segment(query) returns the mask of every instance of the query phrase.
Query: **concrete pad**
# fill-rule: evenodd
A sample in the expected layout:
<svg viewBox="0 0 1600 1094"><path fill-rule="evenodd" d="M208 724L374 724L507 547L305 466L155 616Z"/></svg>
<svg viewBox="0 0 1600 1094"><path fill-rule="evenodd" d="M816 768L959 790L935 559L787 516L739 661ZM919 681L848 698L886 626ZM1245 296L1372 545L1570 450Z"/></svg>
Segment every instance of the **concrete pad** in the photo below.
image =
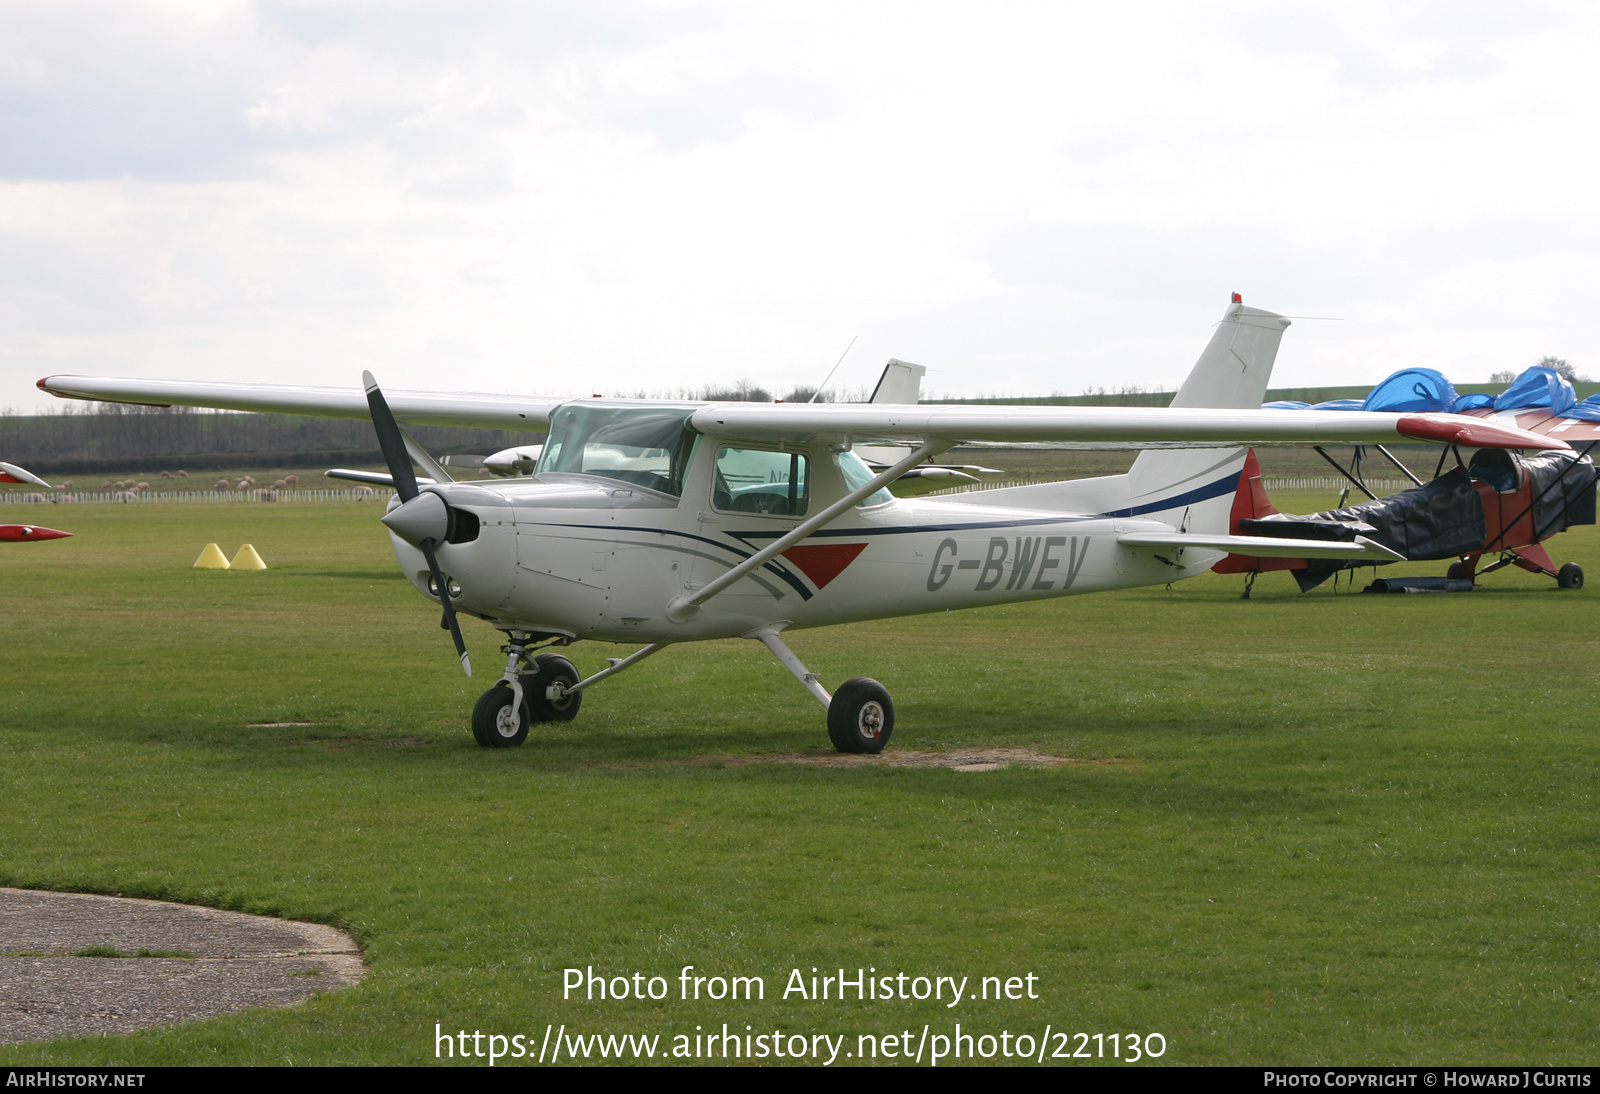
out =
<svg viewBox="0 0 1600 1094"><path fill-rule="evenodd" d="M289 1005L319 992L358 983L366 969L350 936L327 926L156 901L0 888L0 1044L86 1034L123 1033L267 1005ZM120 957L74 956L93 947L129 955ZM132 956L142 951L189 956Z"/></svg>

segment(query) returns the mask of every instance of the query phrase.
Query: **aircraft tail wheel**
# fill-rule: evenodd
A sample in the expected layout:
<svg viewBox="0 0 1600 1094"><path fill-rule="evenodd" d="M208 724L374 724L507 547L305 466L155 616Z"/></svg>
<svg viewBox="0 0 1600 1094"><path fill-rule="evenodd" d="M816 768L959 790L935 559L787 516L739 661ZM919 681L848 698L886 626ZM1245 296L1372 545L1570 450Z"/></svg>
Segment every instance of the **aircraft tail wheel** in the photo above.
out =
<svg viewBox="0 0 1600 1094"><path fill-rule="evenodd" d="M581 678L575 666L565 657L554 654L541 654L534 658L534 671L523 676L524 689L534 720L541 722L572 721L581 707L583 692L567 694L556 700L550 699L547 694L549 687L559 681L568 685L576 684Z"/></svg>
<svg viewBox="0 0 1600 1094"><path fill-rule="evenodd" d="M827 714L829 736L838 751L846 753L880 753L889 741L894 725L894 707L888 691L877 681L869 678L854 678L846 682L835 691Z"/></svg>
<svg viewBox="0 0 1600 1094"><path fill-rule="evenodd" d="M472 719L473 734L478 744L486 748L501 748L519 746L525 742L531 719L526 693L523 703L513 708L514 695L509 685L501 680L481 696L474 709Z"/></svg>
<svg viewBox="0 0 1600 1094"><path fill-rule="evenodd" d="M1584 576L1581 567L1574 563L1567 563L1560 567L1557 576L1558 587L1562 589L1579 589L1583 588Z"/></svg>
<svg viewBox="0 0 1600 1094"><path fill-rule="evenodd" d="M1458 561L1453 563L1448 567L1446 577L1451 580L1465 579L1470 580L1474 578L1474 570L1468 564Z"/></svg>

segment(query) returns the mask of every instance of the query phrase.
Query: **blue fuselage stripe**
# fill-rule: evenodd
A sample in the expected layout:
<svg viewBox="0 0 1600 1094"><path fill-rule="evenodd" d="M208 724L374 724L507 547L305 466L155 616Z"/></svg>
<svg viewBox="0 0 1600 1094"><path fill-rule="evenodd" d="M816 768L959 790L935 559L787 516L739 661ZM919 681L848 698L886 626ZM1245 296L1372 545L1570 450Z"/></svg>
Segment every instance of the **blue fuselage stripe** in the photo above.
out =
<svg viewBox="0 0 1600 1094"><path fill-rule="evenodd" d="M1065 515L1050 517L961 522L883 528L819 529L806 538L861 538L891 535L994 529L1007 529L1076 523L1108 518L1129 517L1165 511L1215 498L1236 491L1240 473L1235 472L1206 485L1166 499L1096 515ZM600 531L627 531L668 535L696 541L747 558L753 553L707 537L656 527L555 523L551 526ZM796 575L773 560L762 567L788 584L806 601L814 595ZM751 540L773 539L787 533L786 529L774 531L758 530L724 532L751 548Z"/></svg>

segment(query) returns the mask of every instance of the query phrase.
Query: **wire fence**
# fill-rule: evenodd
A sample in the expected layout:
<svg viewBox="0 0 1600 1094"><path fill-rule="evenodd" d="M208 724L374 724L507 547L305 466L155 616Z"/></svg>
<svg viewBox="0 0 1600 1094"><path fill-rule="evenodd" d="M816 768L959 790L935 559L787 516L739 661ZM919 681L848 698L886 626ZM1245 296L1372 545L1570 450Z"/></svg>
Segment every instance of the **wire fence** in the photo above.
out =
<svg viewBox="0 0 1600 1094"><path fill-rule="evenodd" d="M346 489L282 489L167 491L129 491L39 490L35 491L11 490L0 491L0 505L39 505L85 503L152 504L299 503L366 501L386 503L395 491L385 487Z"/></svg>

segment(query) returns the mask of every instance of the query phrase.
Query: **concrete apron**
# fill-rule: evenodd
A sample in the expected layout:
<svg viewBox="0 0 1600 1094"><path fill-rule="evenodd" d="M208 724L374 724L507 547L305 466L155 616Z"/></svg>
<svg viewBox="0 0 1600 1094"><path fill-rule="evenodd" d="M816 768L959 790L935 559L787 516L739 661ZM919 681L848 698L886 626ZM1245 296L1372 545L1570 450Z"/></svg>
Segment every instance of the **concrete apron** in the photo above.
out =
<svg viewBox="0 0 1600 1094"><path fill-rule="evenodd" d="M117 1034L199 1019L253 1007L294 1004L320 992L357 983L366 972L358 948L347 934L327 926L156 901L0 888L0 1044L45 1040L74 1035ZM76 956L89 949L114 950L123 957Z"/></svg>

